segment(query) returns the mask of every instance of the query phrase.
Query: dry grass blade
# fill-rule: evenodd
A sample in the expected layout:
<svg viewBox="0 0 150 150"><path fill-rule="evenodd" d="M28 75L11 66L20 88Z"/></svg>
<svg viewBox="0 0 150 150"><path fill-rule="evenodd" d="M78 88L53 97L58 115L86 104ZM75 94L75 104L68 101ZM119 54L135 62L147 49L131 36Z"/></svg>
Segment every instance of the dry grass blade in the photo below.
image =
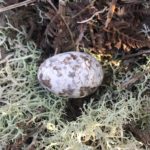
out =
<svg viewBox="0 0 150 150"><path fill-rule="evenodd" d="M142 130L137 127L136 128L135 121L134 123L128 124L124 127L129 131L132 132L133 135L140 141L149 147L150 147L150 131L148 129Z"/></svg>
<svg viewBox="0 0 150 150"><path fill-rule="evenodd" d="M105 7L104 9L95 13L89 18L85 20L81 21L76 22L78 23L86 23L93 20L94 17L100 14L105 12L107 8Z"/></svg>
<svg viewBox="0 0 150 150"><path fill-rule="evenodd" d="M125 81L125 82L121 84L121 88L124 89L125 88L127 88L125 89L130 88L138 81L143 77L143 74L139 74L141 75L135 75L127 81Z"/></svg>
<svg viewBox="0 0 150 150"><path fill-rule="evenodd" d="M31 3L35 2L37 0L28 0L15 4L11 5L6 7L0 8L0 13L10 10L14 9L19 7L26 6Z"/></svg>
<svg viewBox="0 0 150 150"><path fill-rule="evenodd" d="M134 4L142 3L144 1L142 0L121 0L122 2L127 3L136 3Z"/></svg>
<svg viewBox="0 0 150 150"><path fill-rule="evenodd" d="M134 54L127 55L122 58L123 60L135 57L142 55L145 55L150 54L150 50L142 50Z"/></svg>
<svg viewBox="0 0 150 150"><path fill-rule="evenodd" d="M150 47L150 42L148 40L142 39L144 38L139 35L135 35L137 34L133 32L136 32L130 28L130 30L129 28L130 26L126 28L127 31L128 28L130 32L127 32L123 31L124 26L123 28L122 28L118 26L119 27L115 26L113 27L113 31L110 30L110 33L111 31L114 35L114 40L116 37L116 41L120 41L118 40L121 39L122 43L131 48L139 48L146 47Z"/></svg>
<svg viewBox="0 0 150 150"><path fill-rule="evenodd" d="M113 16L115 11L116 7L117 0L112 0L112 2L111 2L109 10L107 14L107 19L105 23L105 28L107 28L112 19Z"/></svg>

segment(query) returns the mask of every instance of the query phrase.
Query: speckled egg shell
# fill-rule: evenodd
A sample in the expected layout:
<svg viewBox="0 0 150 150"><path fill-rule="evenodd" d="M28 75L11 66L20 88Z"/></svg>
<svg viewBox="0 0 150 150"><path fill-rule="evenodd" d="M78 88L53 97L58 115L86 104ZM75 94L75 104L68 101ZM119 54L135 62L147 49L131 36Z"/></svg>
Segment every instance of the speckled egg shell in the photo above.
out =
<svg viewBox="0 0 150 150"><path fill-rule="evenodd" d="M96 90L101 83L103 79L103 72L101 64L94 58L90 55L85 53L79 52L67 52L65 53L61 53L47 59L43 62L39 68L38 73L38 79L40 83L43 87L59 96L62 96L72 98L79 98L84 97L96 91Z"/></svg>

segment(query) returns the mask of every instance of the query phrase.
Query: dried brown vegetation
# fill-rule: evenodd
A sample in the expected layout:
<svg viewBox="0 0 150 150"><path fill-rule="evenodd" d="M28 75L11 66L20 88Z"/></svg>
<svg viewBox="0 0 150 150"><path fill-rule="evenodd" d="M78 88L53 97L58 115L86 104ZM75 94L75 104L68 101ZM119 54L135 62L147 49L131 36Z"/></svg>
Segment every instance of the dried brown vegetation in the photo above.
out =
<svg viewBox="0 0 150 150"><path fill-rule="evenodd" d="M150 9L145 7L142 1L138 1L134 0L129 2L129 1L114 0L110 1L103 1L97 0L90 2L87 0L83 1L77 2L67 2L62 8L61 4L56 6L51 4L47 5L47 11L43 12L45 17L49 20L46 27L45 31L43 35L43 40L41 44L43 45L47 44L47 46L52 48L58 52L62 51L66 51L74 49L80 49L85 48L90 49L95 52L102 52L116 49L121 49L127 51L137 48L150 47L150 43L148 38L144 34L140 32L143 27L143 23L149 25L149 21L148 19L150 15ZM42 3L38 3L39 7L47 4L49 4L47 3Z"/></svg>

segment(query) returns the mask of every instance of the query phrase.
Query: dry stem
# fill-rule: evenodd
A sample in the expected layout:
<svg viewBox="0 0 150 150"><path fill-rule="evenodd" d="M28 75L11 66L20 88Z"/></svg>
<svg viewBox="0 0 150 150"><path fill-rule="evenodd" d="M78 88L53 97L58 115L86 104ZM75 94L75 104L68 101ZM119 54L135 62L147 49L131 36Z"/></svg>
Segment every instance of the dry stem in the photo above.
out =
<svg viewBox="0 0 150 150"><path fill-rule="evenodd" d="M25 6L36 1L37 0L26 0L26 1L15 4L11 5L6 7L0 8L0 13L13 9L20 7Z"/></svg>

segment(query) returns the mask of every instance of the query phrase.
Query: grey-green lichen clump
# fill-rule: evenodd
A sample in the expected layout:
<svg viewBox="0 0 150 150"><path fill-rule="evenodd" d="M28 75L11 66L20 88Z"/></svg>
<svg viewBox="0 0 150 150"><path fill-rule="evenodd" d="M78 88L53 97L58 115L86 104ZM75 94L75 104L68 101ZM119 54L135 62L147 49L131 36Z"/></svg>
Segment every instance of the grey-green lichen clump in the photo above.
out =
<svg viewBox="0 0 150 150"><path fill-rule="evenodd" d="M79 98L84 97L96 91L96 90L100 85L102 83L103 77L103 72L101 64L93 57L91 55L81 52L75 52L71 51L73 52L69 52L58 54L45 60L41 65L38 72L38 78L41 85L50 91L60 96L65 96L71 98Z"/></svg>

